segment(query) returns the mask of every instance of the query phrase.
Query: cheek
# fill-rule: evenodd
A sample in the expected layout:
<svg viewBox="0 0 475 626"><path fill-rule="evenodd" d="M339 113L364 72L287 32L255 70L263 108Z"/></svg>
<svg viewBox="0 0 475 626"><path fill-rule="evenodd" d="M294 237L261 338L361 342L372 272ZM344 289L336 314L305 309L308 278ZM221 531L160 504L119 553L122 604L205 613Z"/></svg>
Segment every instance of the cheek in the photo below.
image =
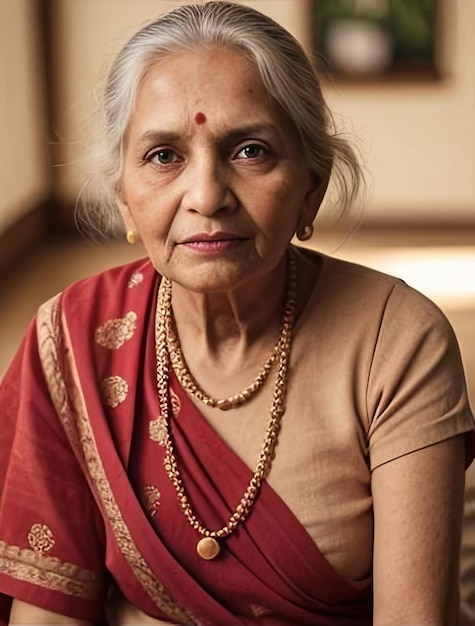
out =
<svg viewBox="0 0 475 626"><path fill-rule="evenodd" d="M297 221L302 204L302 193L299 189L299 177L287 176L280 178L267 188L261 188L260 198L262 202L261 206L266 206L267 210L262 217L270 229L277 230Z"/></svg>
<svg viewBox="0 0 475 626"><path fill-rule="evenodd" d="M276 170L266 183L265 188L266 189L265 193L281 202L288 201L293 198L295 200L299 194L299 189L301 186L301 177L298 171L292 167L283 167ZM264 185L262 185L262 188L264 192Z"/></svg>
<svg viewBox="0 0 475 626"><path fill-rule="evenodd" d="M137 227L141 233L143 239L150 238L151 234L156 234L160 231L167 230L173 216L171 211L167 210L168 205L165 194L155 192L145 185L135 184L130 184L125 190L124 197L129 211Z"/></svg>

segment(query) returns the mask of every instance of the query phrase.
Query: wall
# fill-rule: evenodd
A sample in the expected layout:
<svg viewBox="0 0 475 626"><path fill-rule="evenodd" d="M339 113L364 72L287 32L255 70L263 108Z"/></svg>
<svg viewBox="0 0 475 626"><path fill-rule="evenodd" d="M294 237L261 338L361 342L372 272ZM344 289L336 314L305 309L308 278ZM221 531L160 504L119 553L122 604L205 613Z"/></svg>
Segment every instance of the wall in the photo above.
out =
<svg viewBox="0 0 475 626"><path fill-rule="evenodd" d="M331 107L345 118L352 119L350 126L364 142L363 148L372 177L373 193L366 210L366 220L382 221L399 219L431 222L454 220L475 223L474 128L474 108L473 29L475 25L475 3L471 0L445 0L443 58L446 79L441 82L405 85L397 84L336 85L325 88ZM55 75L58 79L55 99L56 125L67 144L57 158L66 165L57 172L57 193L64 203L72 202L86 175L88 162L83 162L84 138L88 136L87 123L94 105L94 87L122 42L142 23L179 2L134 0L49 0L54 14L57 35ZM254 0L247 3L267 13L285 25L304 42L309 43L308 20L306 16L307 0Z"/></svg>
<svg viewBox="0 0 475 626"><path fill-rule="evenodd" d="M0 74L2 87L0 97L0 135L1 139L0 162L0 235L29 211L43 202L48 193L50 173L48 141L46 131L46 123L44 85L36 19L37 0L3 0L0 4Z"/></svg>
<svg viewBox="0 0 475 626"><path fill-rule="evenodd" d="M473 63L475 51L475 2L471 0L447 0L441 3L442 10L443 37L441 43L441 65L444 78L440 83L367 85L363 88L347 85L329 89L327 94L330 106L352 120L355 131L365 142L364 148L368 155L368 168L373 178L373 197L367 208L367 217L383 221L397 218L407 221L475 221L475 67Z"/></svg>

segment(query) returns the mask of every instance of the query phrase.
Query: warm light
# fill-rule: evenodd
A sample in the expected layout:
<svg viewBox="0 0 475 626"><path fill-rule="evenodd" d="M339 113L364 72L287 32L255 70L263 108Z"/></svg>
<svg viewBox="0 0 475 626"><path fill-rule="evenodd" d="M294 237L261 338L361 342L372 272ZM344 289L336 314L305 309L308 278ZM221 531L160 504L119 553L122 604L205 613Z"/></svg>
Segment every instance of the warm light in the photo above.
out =
<svg viewBox="0 0 475 626"><path fill-rule="evenodd" d="M475 247L464 246L456 247L439 247L435 248L425 247L403 248L366 248L362 250L354 249L347 251L343 248L336 255L374 268L403 279L410 285L423 293L440 305L446 307L474 306L475 302Z"/></svg>

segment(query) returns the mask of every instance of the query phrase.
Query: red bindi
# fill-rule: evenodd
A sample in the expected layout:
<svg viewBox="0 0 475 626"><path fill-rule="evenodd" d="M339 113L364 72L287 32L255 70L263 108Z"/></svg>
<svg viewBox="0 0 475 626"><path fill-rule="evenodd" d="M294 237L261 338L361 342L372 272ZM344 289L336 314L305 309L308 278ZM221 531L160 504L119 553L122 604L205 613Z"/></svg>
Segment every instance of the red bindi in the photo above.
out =
<svg viewBox="0 0 475 626"><path fill-rule="evenodd" d="M202 112L198 112L195 116L195 122L200 125L204 123L206 121L206 117Z"/></svg>

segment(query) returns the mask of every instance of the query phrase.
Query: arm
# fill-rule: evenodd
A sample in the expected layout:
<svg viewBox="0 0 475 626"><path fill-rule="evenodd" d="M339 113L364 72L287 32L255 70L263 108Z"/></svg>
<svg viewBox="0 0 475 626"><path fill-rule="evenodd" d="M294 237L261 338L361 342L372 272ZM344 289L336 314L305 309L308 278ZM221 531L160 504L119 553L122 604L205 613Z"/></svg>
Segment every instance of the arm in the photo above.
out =
<svg viewBox="0 0 475 626"><path fill-rule="evenodd" d="M14 598L12 605L9 623L10 626L33 626L47 625L51 626L55 625L70 626L93 626L93 622L76 619L52 612ZM128 602L124 602L113 622L125 626L138 626L155 625L174 626L173 624L152 618L139 610Z"/></svg>
<svg viewBox="0 0 475 626"><path fill-rule="evenodd" d="M46 379L39 357L36 325L34 321L0 386L1 423L0 443L0 591L7 598L20 598L55 612L70 614L92 621L102 612L106 590L104 554L105 550L105 532L103 520L87 481L68 440L66 431L53 406ZM12 618L20 623L40 624L49 622L25 617L15 609Z"/></svg>
<svg viewBox="0 0 475 626"><path fill-rule="evenodd" d="M460 626L473 626L475 619L475 465L473 465L466 474L465 502L464 521L462 539L461 564L461 607Z"/></svg>
<svg viewBox="0 0 475 626"><path fill-rule="evenodd" d="M464 436L460 435L404 456L377 467L372 475L375 527L374 550L374 626L447 626L457 624L459 608L458 585L458 573L463 505L464 477Z"/></svg>
<svg viewBox="0 0 475 626"><path fill-rule="evenodd" d="M48 611L17 599L13 599L9 623L11 625L39 625L44 624L53 625L60 624L66 626L92 626L93 623L69 617Z"/></svg>

